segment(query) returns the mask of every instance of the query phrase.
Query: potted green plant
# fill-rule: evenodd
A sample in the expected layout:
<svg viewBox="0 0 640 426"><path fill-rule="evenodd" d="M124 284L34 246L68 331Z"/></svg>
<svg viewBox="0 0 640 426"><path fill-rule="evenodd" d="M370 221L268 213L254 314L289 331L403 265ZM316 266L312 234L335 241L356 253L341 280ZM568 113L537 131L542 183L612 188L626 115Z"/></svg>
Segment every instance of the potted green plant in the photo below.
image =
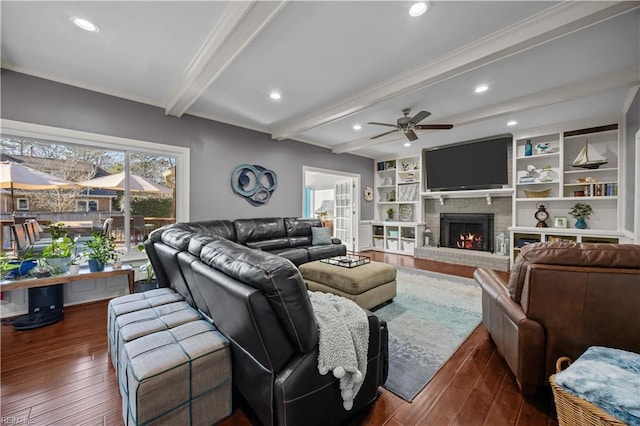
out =
<svg viewBox="0 0 640 426"><path fill-rule="evenodd" d="M4 256L3 252L1 255L0 253L0 278L2 278L7 274L10 272L15 273L13 272L20 268L20 264L14 263L16 262Z"/></svg>
<svg viewBox="0 0 640 426"><path fill-rule="evenodd" d="M29 274L31 270L37 266L38 262L37 258L33 254L33 250L30 246L21 257L15 258L9 258L2 252L0 252L0 277L12 278L25 276Z"/></svg>
<svg viewBox="0 0 640 426"><path fill-rule="evenodd" d="M47 245L43 250L40 256L43 263L50 268L53 274L67 272L71 263L71 259L76 246L75 242L69 236L64 236L53 239L51 244Z"/></svg>
<svg viewBox="0 0 640 426"><path fill-rule="evenodd" d="M592 207L588 204L583 202L578 202L569 210L569 214L576 219L575 227L579 229L585 229L587 226L585 219L589 219L593 211Z"/></svg>
<svg viewBox="0 0 640 426"><path fill-rule="evenodd" d="M386 211L388 217L387 219L388 221L392 221L393 220L393 216L395 212L393 208L388 208Z"/></svg>
<svg viewBox="0 0 640 426"><path fill-rule="evenodd" d="M145 275L144 283L147 285L151 285L151 284L155 278L155 272L151 263L151 262L147 256L144 264L140 265L139 271ZM137 247L140 252L145 252L144 244L139 244ZM146 256L146 251L145 254Z"/></svg>
<svg viewBox="0 0 640 426"><path fill-rule="evenodd" d="M90 271L92 272L96 272L104 270L105 265L111 261L116 261L119 256L117 251L116 251L115 238L106 236L100 231L92 233L92 238L86 242L83 251L83 255L87 257Z"/></svg>

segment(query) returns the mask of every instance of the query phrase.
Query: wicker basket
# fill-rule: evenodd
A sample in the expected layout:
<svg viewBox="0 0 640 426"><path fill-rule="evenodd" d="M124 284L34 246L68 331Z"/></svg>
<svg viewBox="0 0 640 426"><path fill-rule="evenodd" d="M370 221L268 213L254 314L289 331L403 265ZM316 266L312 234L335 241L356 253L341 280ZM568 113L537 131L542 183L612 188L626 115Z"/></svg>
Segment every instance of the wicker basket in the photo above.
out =
<svg viewBox="0 0 640 426"><path fill-rule="evenodd" d="M544 198L549 196L551 191L550 187L549 189L533 191L534 190L524 190L524 192L527 198Z"/></svg>
<svg viewBox="0 0 640 426"><path fill-rule="evenodd" d="M626 424L608 414L599 408L592 404L567 392L555 383L555 374L549 378L552 389L555 402L559 426L582 426L619 425L626 425ZM571 364L570 358L566 357L560 357L556 363L556 373L563 371L562 363L567 361L567 366Z"/></svg>

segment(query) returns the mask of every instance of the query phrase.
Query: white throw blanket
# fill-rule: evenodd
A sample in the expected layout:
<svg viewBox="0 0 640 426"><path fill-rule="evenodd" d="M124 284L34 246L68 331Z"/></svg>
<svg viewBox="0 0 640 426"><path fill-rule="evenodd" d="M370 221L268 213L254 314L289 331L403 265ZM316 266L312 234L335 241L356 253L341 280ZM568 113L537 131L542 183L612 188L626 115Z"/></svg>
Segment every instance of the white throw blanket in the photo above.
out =
<svg viewBox="0 0 640 426"><path fill-rule="evenodd" d="M318 367L320 374L324 375L331 371L335 377L340 379L340 386L343 405L346 410L350 410L353 406L353 401L361 387L366 374L369 338L369 326L367 314L353 301L336 295L325 293L308 291L312 303L319 332L319 350Z"/></svg>

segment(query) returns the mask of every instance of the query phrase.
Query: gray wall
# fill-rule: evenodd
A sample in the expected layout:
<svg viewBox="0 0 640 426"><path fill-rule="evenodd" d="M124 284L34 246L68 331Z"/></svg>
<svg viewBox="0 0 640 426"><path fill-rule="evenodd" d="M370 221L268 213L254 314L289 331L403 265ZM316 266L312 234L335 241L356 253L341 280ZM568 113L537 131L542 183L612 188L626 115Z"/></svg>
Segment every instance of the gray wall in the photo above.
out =
<svg viewBox="0 0 640 426"><path fill-rule="evenodd" d="M634 226L640 226L640 224L635 224L635 220L640 220L637 217L640 212L634 212L634 203L636 186L640 177L635 167L635 159L636 153L635 136L640 128L640 91L638 91L626 116L626 139L625 180L627 184L624 190L626 203L623 221L624 229L633 232Z"/></svg>
<svg viewBox="0 0 640 426"><path fill-rule="evenodd" d="M180 118L166 116L162 109L2 69L2 89L1 118L89 132L191 148L191 181L190 208L191 220L247 218L274 216L297 216L302 214L302 165L361 174L361 188L373 185L373 159L348 154L332 154L329 150L295 141L273 141L267 134L187 115ZM278 188L265 206L253 207L230 189L230 174L236 166L244 163L260 165L276 172L278 177ZM373 219L373 203L361 202L361 219Z"/></svg>

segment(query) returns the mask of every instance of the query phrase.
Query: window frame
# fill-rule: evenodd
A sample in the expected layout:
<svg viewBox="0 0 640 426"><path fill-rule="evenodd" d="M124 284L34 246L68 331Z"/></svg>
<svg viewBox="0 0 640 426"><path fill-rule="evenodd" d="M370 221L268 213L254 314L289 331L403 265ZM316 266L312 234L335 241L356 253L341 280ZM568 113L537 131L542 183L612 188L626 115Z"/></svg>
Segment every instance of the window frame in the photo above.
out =
<svg viewBox="0 0 640 426"><path fill-rule="evenodd" d="M29 199L27 198L16 198L16 210L26 211L29 210ZM23 202L25 203L25 207L22 207L21 204Z"/></svg>
<svg viewBox="0 0 640 426"><path fill-rule="evenodd" d="M44 142L71 144L107 150L116 150L125 152L126 164L128 170L128 154L132 152L171 156L176 159L176 189L175 194L176 212L175 222L185 222L190 220L190 148L147 141L133 139L50 126L5 119L0 119L0 135L8 137L18 137L35 139ZM128 210L124 216L131 216Z"/></svg>

